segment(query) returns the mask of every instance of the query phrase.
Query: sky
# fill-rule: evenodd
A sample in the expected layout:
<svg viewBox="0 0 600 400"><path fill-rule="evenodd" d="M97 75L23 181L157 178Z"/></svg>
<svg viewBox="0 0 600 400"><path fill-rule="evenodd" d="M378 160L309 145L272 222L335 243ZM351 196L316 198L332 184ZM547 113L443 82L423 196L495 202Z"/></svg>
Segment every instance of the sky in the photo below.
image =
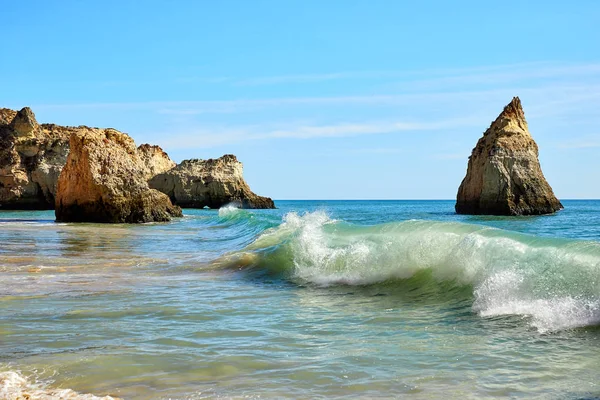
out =
<svg viewBox="0 0 600 400"><path fill-rule="evenodd" d="M538 144L543 172L559 199L600 198L600 1L468 1L332 0L108 1L0 1L3 42L0 60L0 107L18 109L30 105L39 122L116 128L129 134L139 143L160 144L176 163L188 158L215 158L232 152L244 163L245 178L256 193L278 199L454 199L466 171L468 156L478 139L513 96L520 96L532 135Z"/></svg>

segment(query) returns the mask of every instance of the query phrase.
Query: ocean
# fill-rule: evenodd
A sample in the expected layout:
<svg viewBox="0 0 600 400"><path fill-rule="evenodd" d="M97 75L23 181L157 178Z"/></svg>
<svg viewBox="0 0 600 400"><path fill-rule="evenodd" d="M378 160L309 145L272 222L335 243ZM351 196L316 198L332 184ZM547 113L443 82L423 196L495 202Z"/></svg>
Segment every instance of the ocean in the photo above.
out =
<svg viewBox="0 0 600 400"><path fill-rule="evenodd" d="M526 217L456 216L453 201L276 201L277 210L184 210L184 217L165 224L117 225L55 223L53 211L0 211L0 398L93 398L108 396L130 399L320 399L328 398L484 399L501 398L574 399L600 398L600 201L564 201L565 210L554 215Z"/></svg>

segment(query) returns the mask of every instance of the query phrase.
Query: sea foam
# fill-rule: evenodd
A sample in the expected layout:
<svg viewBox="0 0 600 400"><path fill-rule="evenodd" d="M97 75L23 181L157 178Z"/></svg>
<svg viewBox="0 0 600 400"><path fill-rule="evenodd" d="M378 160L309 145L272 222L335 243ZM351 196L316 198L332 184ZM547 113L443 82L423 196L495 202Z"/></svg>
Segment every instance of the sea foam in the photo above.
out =
<svg viewBox="0 0 600 400"><path fill-rule="evenodd" d="M339 285L368 285L408 279L426 270L434 280L472 287L473 311L484 317L503 315L520 315L527 318L534 327L543 332L600 324L600 243L536 237L483 226L460 223L411 220L371 226L358 226L331 219L321 211L303 214L290 213L285 216L281 225L266 231L245 250L257 254L257 265L280 269L283 262L291 279L322 286Z"/></svg>
<svg viewBox="0 0 600 400"><path fill-rule="evenodd" d="M8 371L4 372L0 372L0 398L8 400L26 399L35 400L51 400L55 399L74 400L118 400L118 398L108 396L100 397L90 394L81 394L69 389L57 389L47 388L44 384L32 382L17 372L13 371Z"/></svg>

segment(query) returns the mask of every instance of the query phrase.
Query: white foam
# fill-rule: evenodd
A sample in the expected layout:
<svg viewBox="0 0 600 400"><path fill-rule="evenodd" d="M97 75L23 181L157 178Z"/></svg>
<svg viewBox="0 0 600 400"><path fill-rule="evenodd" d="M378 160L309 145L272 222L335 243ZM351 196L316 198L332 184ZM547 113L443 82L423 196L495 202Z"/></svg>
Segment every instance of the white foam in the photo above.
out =
<svg viewBox="0 0 600 400"><path fill-rule="evenodd" d="M600 300L596 299L591 300L582 297L564 296L551 296L547 298L536 298L527 287L527 282L524 276L514 271L506 271L491 276L476 288L473 309L481 316L485 317L505 315L519 315L529 318L531 325L543 333L600 324Z"/></svg>
<svg viewBox="0 0 600 400"><path fill-rule="evenodd" d="M236 214L240 211L239 207L237 207L233 204L229 204L222 207L218 210L218 213L219 217L224 217Z"/></svg>
<svg viewBox="0 0 600 400"><path fill-rule="evenodd" d="M512 314L527 317L533 326L543 332L600 324L600 245L586 242L572 242L556 239L541 239L474 225L425 221L410 221L367 227L337 223L321 211L302 215L288 213L280 226L264 233L248 250L255 250L281 244L290 254L294 278L322 285L348 284L353 285L372 284L392 279L408 279L421 270L430 270L433 278L440 281L450 281L473 286L475 299L473 308L480 316L488 316Z"/></svg>
<svg viewBox="0 0 600 400"><path fill-rule="evenodd" d="M17 372L13 371L8 371L4 372L0 372L0 398L7 400L19 400L23 399L36 400L53 400L57 399L68 400L118 400L117 398L109 396L100 397L90 394L81 394L69 389L57 389L47 388L45 384L34 383L30 381Z"/></svg>

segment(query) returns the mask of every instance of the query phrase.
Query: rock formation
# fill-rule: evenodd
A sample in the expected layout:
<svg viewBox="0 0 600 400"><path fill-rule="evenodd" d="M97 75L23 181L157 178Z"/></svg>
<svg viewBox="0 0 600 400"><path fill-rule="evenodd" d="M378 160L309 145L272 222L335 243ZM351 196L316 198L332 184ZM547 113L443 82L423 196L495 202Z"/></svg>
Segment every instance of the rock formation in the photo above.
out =
<svg viewBox="0 0 600 400"><path fill-rule="evenodd" d="M182 216L181 208L173 206L168 196L149 188L146 180L147 167L137 151L133 140L129 136L114 129L101 129L80 127L70 135L70 150L65 166L59 176L56 200L56 221L131 223L159 221L169 221L172 216Z"/></svg>
<svg viewBox="0 0 600 400"><path fill-rule="evenodd" d="M168 195L174 203L185 208L219 208L228 204L233 204L242 208L275 208L274 203L270 198L262 197L253 193L243 178L243 166L234 155L225 155L217 159L200 160L196 159L184 161L169 171L154 176L149 182L149 186Z"/></svg>
<svg viewBox="0 0 600 400"><path fill-rule="evenodd" d="M10 124L16 115L17 113L16 111L6 108L0 108L0 124L2 125L6 125Z"/></svg>
<svg viewBox="0 0 600 400"><path fill-rule="evenodd" d="M271 199L254 195L244 180L242 174L242 164L231 154L215 160L187 160L177 166L159 146L144 144L136 149L130 137L113 129L100 129L83 126L68 127L51 124L38 124L32 110L26 107L18 112L0 107L0 209L51 209L60 204L57 216L60 220L80 221L137 222L168 219L169 214L179 215L181 211L164 202L164 196L154 191L148 192L147 180L151 180L152 186L169 196L172 201L184 207L206 207L217 208L230 203L246 208L275 208ZM77 144L76 152L70 159L69 169L63 180L61 201L57 201L57 190L59 177L69 155L70 143ZM156 201L157 207L154 211L148 207L150 200Z"/></svg>
<svg viewBox="0 0 600 400"><path fill-rule="evenodd" d="M164 152L162 148L156 145L142 144L137 149L138 154L146 168L145 176L147 181L156 175L157 175L170 170L176 166L176 163L171 160L166 152Z"/></svg>
<svg viewBox="0 0 600 400"><path fill-rule="evenodd" d="M563 208L543 175L538 158L538 147L529 132L520 100L516 96L508 105L479 140L469 159L467 173L459 188L455 209L458 214L520 215L532 215L552 213Z"/></svg>
<svg viewBox="0 0 600 400"><path fill-rule="evenodd" d="M54 209L57 179L66 160L68 151L68 140L71 128L60 127L52 124L38 124L32 111L27 107L18 112L7 109L0 109L0 209Z"/></svg>

